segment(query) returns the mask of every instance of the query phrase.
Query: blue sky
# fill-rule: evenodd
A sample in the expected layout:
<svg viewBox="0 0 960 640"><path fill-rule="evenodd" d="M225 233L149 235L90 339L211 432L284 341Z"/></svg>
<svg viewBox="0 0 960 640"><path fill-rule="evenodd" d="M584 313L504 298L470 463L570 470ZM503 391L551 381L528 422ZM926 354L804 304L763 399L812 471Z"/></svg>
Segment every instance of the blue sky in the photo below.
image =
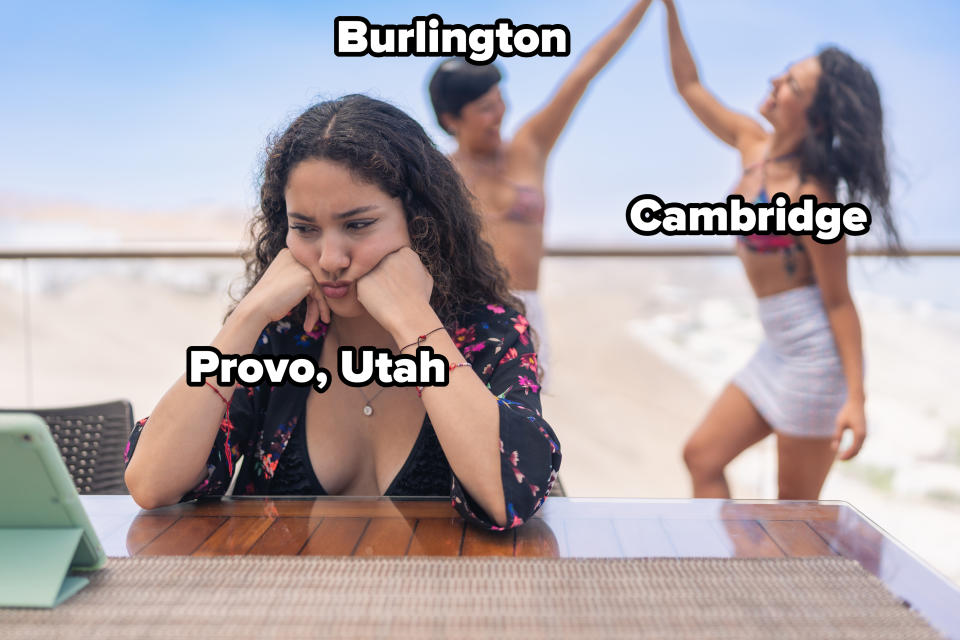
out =
<svg viewBox="0 0 960 640"><path fill-rule="evenodd" d="M315 100L359 91L389 100L417 117L445 150L452 146L433 120L425 88L434 59L337 58L333 54L333 19L342 11L367 17L373 23L407 23L414 16L438 12L446 22L489 23L506 16L518 23L564 23L571 30L572 58L502 59L508 110L504 128L507 135L546 100L580 52L622 13L628 3L559 1L470 3L360 2L345 6L334 2L157 2L4 2L0 24L0 194L151 212L211 204L250 208L255 201L255 176L266 137ZM884 99L897 206L906 238L914 244L960 243L960 211L946 189L960 176L960 131L955 121L960 75L960 3L851 0L794 2L689 0L678 4L704 83L731 106L755 114L772 75L826 43L836 43L867 63L875 72ZM738 174L737 156L704 131L676 96L668 74L662 6L656 1L631 41L595 81L554 152L548 177L548 240L556 244L578 241L629 244L650 242L633 236L624 223L625 204L638 193L653 192L668 200L721 200Z"/></svg>

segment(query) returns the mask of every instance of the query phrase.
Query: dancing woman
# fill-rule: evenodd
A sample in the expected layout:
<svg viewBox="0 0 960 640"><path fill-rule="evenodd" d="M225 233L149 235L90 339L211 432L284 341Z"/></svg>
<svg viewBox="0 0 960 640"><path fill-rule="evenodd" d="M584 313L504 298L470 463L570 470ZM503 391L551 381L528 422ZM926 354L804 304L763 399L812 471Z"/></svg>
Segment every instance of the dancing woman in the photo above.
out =
<svg viewBox="0 0 960 640"><path fill-rule="evenodd" d="M538 291L540 262L543 256L543 237L546 206L544 192L545 173L550 153L589 84L624 44L636 28L652 0L641 0L592 45L564 79L551 99L521 125L510 141L502 141L500 129L505 107L499 84L502 76L496 65L475 66L459 59L448 60L439 65L429 83L430 96L439 125L457 140L457 149L450 157L479 202L486 238L492 245L498 259L508 271L510 286L526 305L528 319L536 332L539 363L545 373L549 368L549 343Z"/></svg>
<svg viewBox="0 0 960 640"><path fill-rule="evenodd" d="M730 498L724 467L744 450L774 432L777 437L779 498L784 499L816 499L836 456L845 461L857 455L866 437L861 326L847 283L847 243L819 244L809 236L739 236L736 250L756 297L765 338L754 356L725 389L685 445L683 455L692 478L694 497ZM678 93L709 131L739 152L743 170L734 192L755 203L766 203L779 191L795 202L802 195L813 195L821 202L836 202L839 190L849 200L869 203L875 221L881 221L892 249L900 249L898 233L891 218L881 102L878 88L870 71L848 54L832 46L794 63L771 80L771 90L759 109L770 130L752 117L727 108L701 84L696 66L683 35L674 0L665 0L672 71ZM840 453L841 436L848 430L853 434L852 444Z"/></svg>

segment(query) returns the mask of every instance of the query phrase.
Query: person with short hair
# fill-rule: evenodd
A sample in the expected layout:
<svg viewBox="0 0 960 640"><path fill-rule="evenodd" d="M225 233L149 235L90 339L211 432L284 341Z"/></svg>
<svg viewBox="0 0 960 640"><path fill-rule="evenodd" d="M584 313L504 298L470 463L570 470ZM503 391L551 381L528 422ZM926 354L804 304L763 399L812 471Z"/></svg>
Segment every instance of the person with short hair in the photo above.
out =
<svg viewBox="0 0 960 640"><path fill-rule="evenodd" d="M525 303L534 331L545 383L549 376L549 341L538 291L546 206L544 191L545 173L550 153L591 82L622 47L639 24L652 0L642 0L633 5L612 27L590 46L574 67L562 80L557 90L544 107L530 116L509 141L502 140L500 129L505 107L500 87L502 73L495 64L477 66L460 59L450 59L439 64L429 82L429 92L434 112L441 127L457 140L457 148L451 158L480 204L485 236L493 246L496 256L507 270L511 288Z"/></svg>

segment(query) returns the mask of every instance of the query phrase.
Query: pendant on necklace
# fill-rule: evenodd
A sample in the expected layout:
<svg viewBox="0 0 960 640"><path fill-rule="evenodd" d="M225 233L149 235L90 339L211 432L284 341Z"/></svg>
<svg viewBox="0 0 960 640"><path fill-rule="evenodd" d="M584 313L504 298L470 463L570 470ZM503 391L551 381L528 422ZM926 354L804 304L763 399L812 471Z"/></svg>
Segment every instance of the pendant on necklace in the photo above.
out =
<svg viewBox="0 0 960 640"><path fill-rule="evenodd" d="M366 416L370 417L369 416L373 415L373 408L369 405L371 404L365 404L363 408L362 409L362 413Z"/></svg>

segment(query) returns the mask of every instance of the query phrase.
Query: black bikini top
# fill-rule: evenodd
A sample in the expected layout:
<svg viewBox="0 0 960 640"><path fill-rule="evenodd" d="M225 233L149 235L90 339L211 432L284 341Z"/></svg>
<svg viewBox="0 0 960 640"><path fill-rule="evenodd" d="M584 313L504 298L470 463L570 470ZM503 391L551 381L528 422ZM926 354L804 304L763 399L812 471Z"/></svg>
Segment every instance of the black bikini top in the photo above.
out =
<svg viewBox="0 0 960 640"><path fill-rule="evenodd" d="M413 447L405 462L385 492L384 496L450 496L452 472L429 419L425 418ZM270 485L270 495L328 495L316 476L309 455L305 430L306 395L298 422L291 433L289 441L282 455Z"/></svg>

